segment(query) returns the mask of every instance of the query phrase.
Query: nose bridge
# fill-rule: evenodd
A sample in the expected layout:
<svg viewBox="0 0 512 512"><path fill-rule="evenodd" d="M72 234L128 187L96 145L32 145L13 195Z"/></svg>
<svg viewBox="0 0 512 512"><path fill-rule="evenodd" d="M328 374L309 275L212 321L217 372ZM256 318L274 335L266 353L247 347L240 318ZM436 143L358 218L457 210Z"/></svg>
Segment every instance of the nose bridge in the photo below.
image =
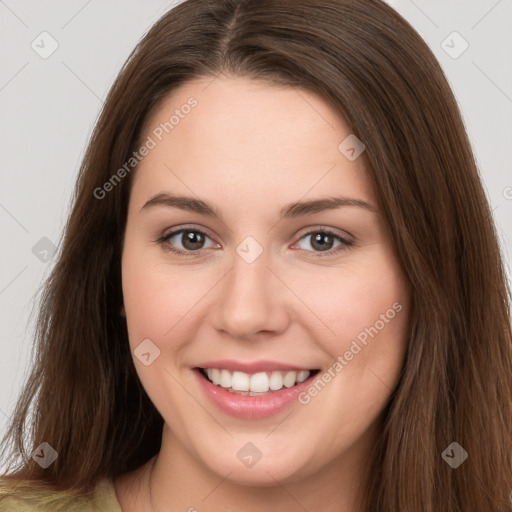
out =
<svg viewBox="0 0 512 512"><path fill-rule="evenodd" d="M269 279L271 273L268 268L270 263L269 256L267 252L256 255L250 250L245 254L240 255L243 247L241 244L237 249L237 253L233 258L233 264L228 280L230 287L230 294L232 298L243 299L245 295L249 298L256 298L257 296L265 301L268 299L268 291L271 286Z"/></svg>
<svg viewBox="0 0 512 512"><path fill-rule="evenodd" d="M217 303L217 328L228 332L237 337L246 337L261 331L279 331L285 328L287 321L285 287L278 281L270 270L271 262L271 256L269 251L265 251L262 246L251 237L247 237L237 247L233 257L231 269L223 281Z"/></svg>

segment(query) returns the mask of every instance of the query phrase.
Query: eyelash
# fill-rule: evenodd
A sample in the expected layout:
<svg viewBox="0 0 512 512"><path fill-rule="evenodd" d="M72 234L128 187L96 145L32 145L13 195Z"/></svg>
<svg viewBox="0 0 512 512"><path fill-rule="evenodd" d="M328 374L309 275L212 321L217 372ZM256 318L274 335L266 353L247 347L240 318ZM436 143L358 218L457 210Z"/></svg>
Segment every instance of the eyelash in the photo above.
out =
<svg viewBox="0 0 512 512"><path fill-rule="evenodd" d="M336 249L331 249L328 251L305 251L308 252L313 252L316 257L325 257L334 255L334 254L347 249L353 245L353 242L341 236L328 228L323 228L310 231L301 236L299 240L318 233L329 235L342 243ZM195 257L202 249L195 251L184 251L174 248L167 244L168 240L180 233L187 232L199 233L205 237L210 238L204 231L194 228L181 228L181 229L174 231L159 238L156 242L161 244L163 247L165 244L165 249L172 253L182 256L189 257Z"/></svg>

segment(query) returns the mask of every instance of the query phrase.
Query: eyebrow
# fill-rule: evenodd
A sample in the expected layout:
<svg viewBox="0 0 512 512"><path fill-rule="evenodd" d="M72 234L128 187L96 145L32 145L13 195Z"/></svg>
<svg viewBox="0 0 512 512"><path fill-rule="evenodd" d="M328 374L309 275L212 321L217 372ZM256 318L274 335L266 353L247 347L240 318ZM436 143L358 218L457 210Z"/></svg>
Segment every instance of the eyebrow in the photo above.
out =
<svg viewBox="0 0 512 512"><path fill-rule="evenodd" d="M368 202L358 199L343 197L328 197L320 199L301 202L295 202L284 206L280 211L280 219L293 218L313 214L346 206L351 207L358 207L368 211L376 213L377 209ZM141 211L149 209L158 206L180 209L197 213L223 221L222 215L219 209L200 199L178 195L172 195L165 193L159 193L147 201L141 209Z"/></svg>

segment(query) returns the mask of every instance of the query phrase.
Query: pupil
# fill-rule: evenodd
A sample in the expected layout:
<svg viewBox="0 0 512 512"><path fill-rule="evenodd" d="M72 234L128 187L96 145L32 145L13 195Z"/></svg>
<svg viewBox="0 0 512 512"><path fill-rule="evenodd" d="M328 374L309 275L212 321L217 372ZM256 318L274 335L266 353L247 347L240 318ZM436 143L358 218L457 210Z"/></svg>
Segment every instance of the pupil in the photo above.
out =
<svg viewBox="0 0 512 512"><path fill-rule="evenodd" d="M317 233L315 237L314 235L312 246L317 249L321 251L329 250L332 247L333 241L331 236L327 234L323 233ZM324 242L321 241L324 240Z"/></svg>
<svg viewBox="0 0 512 512"><path fill-rule="evenodd" d="M182 243L185 248L191 250L200 249L204 241L203 235L197 232L185 231L182 236Z"/></svg>

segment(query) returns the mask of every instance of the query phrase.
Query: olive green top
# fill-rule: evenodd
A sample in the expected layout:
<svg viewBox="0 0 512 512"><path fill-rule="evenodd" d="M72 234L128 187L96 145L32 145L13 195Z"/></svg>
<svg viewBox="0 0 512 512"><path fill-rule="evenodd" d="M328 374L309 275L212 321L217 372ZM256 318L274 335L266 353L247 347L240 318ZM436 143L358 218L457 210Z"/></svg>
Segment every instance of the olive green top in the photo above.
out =
<svg viewBox="0 0 512 512"><path fill-rule="evenodd" d="M6 512L122 512L112 481L107 479L100 481L96 486L92 494L77 496L65 491L51 491L27 481L14 481L0 478L0 511Z"/></svg>

